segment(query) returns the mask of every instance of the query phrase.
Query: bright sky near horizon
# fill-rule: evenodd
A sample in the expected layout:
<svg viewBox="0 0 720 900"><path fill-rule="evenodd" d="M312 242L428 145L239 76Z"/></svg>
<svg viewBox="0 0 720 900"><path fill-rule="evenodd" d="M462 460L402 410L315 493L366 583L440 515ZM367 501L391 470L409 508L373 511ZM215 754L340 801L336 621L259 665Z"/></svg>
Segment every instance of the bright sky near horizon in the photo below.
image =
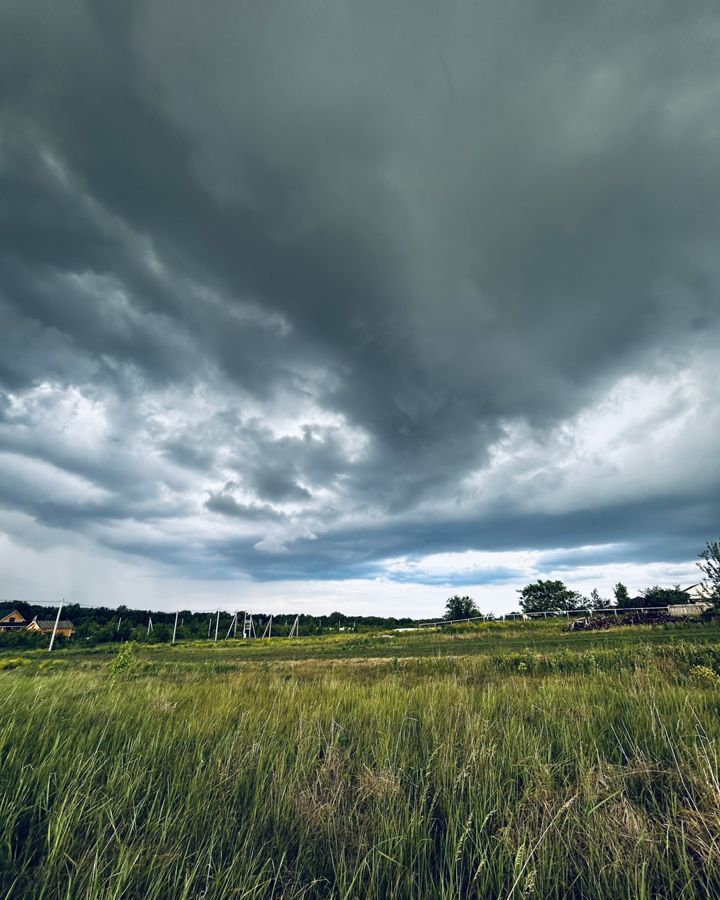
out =
<svg viewBox="0 0 720 900"><path fill-rule="evenodd" d="M247 3L152 0L127 4L7 0L0 10L0 595L12 599L148 606L437 616L450 593L471 593L484 612L516 609L518 588L540 577L560 578L580 592L697 582L696 554L720 533L720 13L715 0L498 3L489 0Z"/></svg>

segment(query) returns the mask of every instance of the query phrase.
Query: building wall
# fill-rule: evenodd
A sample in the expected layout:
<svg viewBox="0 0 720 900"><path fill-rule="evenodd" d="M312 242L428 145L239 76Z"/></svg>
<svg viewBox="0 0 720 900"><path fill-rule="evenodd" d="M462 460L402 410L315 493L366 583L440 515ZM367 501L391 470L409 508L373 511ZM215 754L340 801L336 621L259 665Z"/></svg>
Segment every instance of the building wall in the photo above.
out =
<svg viewBox="0 0 720 900"><path fill-rule="evenodd" d="M52 626L44 627L40 627L36 622L31 622L27 627L28 632L29 631L39 632L45 634L52 634L53 628ZM67 627L58 627L56 634L71 637L76 629Z"/></svg>

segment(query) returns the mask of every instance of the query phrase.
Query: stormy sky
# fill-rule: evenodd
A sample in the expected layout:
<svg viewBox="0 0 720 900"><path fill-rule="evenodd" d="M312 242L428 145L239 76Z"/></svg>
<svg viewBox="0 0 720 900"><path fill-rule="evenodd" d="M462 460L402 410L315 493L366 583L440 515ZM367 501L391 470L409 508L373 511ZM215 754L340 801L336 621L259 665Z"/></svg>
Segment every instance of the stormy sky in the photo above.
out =
<svg viewBox="0 0 720 900"><path fill-rule="evenodd" d="M49 602L61 596L87 603L438 615L449 593L470 591L485 612L516 608L516 588L538 577L558 577L585 593L624 580L630 588L698 580L694 560L706 541L720 536L720 17L716 0L576 3L569 0L270 0L131 0L125 3L0 0L0 596Z"/></svg>

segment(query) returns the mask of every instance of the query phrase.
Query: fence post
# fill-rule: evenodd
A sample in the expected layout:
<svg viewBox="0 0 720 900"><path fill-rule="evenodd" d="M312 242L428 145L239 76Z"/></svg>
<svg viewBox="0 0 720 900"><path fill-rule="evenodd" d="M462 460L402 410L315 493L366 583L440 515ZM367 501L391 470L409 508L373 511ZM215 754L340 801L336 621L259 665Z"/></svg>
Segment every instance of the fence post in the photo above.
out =
<svg viewBox="0 0 720 900"><path fill-rule="evenodd" d="M49 652L53 650L54 643L57 630L64 601L64 598L60 603L56 617L53 630L51 637L50 643L48 649Z"/></svg>

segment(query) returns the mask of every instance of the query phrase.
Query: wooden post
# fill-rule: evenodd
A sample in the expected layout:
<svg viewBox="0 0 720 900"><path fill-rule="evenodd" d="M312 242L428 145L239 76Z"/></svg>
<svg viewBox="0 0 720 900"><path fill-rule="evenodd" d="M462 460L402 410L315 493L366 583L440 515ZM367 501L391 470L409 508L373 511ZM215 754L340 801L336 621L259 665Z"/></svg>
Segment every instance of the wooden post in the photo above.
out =
<svg viewBox="0 0 720 900"><path fill-rule="evenodd" d="M215 630L215 634L214 639L216 643L218 639L218 632L219 624L220 612L218 609L217 614Z"/></svg>
<svg viewBox="0 0 720 900"><path fill-rule="evenodd" d="M178 620L178 616L179 614L176 610L176 612L173 631L172 642L174 644L176 640L176 635Z"/></svg>
<svg viewBox="0 0 720 900"><path fill-rule="evenodd" d="M56 617L50 643L47 651L52 651L53 649L55 639L57 630L64 601L64 598L60 603Z"/></svg>

